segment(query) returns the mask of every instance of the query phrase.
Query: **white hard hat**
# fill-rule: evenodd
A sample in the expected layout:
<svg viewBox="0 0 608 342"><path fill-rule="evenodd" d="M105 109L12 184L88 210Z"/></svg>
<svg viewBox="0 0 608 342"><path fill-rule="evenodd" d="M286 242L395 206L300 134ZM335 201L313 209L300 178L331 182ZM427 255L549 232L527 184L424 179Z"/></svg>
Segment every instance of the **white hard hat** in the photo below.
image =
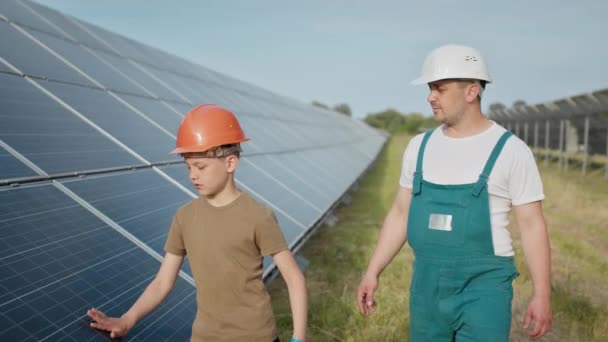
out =
<svg viewBox="0 0 608 342"><path fill-rule="evenodd" d="M482 80L490 83L491 79L485 62L479 51L473 48L465 46L452 44L448 44L435 49L426 57L422 70L422 75L411 83L414 84L424 84L444 79L471 79Z"/></svg>

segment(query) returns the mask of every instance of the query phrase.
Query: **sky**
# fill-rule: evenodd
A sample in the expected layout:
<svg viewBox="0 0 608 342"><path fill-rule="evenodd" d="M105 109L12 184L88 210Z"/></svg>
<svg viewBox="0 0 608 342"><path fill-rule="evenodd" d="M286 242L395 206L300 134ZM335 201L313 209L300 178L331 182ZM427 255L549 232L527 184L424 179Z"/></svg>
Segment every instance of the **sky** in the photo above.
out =
<svg viewBox="0 0 608 342"><path fill-rule="evenodd" d="M431 115L430 107L426 101L428 87L410 85L411 80L417 78L426 55L433 49L444 44L453 43L468 45L479 49L486 60L494 82L487 87L482 104L484 110L490 103L501 102L508 106L518 99L531 104L545 102L608 87L608 21L605 17L608 12L608 0L555 1L551 0L524 1L518 0L507 1L477 0L462 1L316 0L297 1L287 0L216 0L114 0L94 1L72 0L35 0L40 3L112 31L188 59L206 67L306 103L315 100L332 106L339 103L348 103L356 118L391 108L405 113L416 112Z"/></svg>

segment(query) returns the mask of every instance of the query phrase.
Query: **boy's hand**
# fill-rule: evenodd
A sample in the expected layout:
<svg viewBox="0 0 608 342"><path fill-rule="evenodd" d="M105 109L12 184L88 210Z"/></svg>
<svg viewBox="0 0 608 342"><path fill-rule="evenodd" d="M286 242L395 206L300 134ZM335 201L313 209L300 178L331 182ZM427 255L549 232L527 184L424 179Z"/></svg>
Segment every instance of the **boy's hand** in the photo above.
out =
<svg viewBox="0 0 608 342"><path fill-rule="evenodd" d="M377 289L378 283L378 277L366 274L363 278L359 287L357 297L357 302L360 312L366 316L370 315L374 312L376 307L376 303L373 296Z"/></svg>
<svg viewBox="0 0 608 342"><path fill-rule="evenodd" d="M107 331L109 332L111 338L116 338L124 336L128 333L132 326L128 321L128 320L123 317L120 318L108 317L102 312L94 308L87 311L87 315L95 321L90 323L90 326L97 329Z"/></svg>

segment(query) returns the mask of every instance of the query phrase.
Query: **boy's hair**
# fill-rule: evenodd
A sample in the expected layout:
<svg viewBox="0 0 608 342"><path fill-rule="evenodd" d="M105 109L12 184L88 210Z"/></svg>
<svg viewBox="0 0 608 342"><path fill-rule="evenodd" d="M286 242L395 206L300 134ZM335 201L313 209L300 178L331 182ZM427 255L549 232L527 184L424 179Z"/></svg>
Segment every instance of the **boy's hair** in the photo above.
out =
<svg viewBox="0 0 608 342"><path fill-rule="evenodd" d="M200 152L191 152L180 154L184 159L189 158L224 158L234 154L238 158L240 158L240 153L242 150L239 143L236 144L231 144L214 147L206 151Z"/></svg>

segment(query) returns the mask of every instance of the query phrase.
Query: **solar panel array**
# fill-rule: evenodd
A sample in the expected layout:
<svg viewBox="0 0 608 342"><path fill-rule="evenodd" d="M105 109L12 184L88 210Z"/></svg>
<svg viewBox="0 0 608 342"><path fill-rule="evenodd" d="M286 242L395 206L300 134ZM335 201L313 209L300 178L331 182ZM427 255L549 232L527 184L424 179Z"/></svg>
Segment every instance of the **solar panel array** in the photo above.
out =
<svg viewBox="0 0 608 342"><path fill-rule="evenodd" d="M490 111L489 116L515 133L531 146L542 147L558 150L563 149L560 145L560 121L565 122L576 131L575 140L571 143L578 149L583 147L584 143L586 120L588 133L588 152L592 154L608 154L608 89L601 89L592 92L538 104L526 105L498 110Z"/></svg>
<svg viewBox="0 0 608 342"><path fill-rule="evenodd" d="M242 161L236 174L238 186L274 210L291 249L295 249L374 160L387 138L359 121L286 98L29 1L5 0L0 2L0 340L39 341L85 341L106 340L110 337L87 327L86 310L94 306L115 316L124 313L152 280L159 267L170 222L176 209L197 196L180 158L166 154L175 146L175 132L185 113L199 103L215 103L234 111L252 142L245 143ZM163 305L135 327L127 339L187 340L196 311L194 282L186 262L174 289ZM272 269L269 260L265 260L265 275Z"/></svg>

